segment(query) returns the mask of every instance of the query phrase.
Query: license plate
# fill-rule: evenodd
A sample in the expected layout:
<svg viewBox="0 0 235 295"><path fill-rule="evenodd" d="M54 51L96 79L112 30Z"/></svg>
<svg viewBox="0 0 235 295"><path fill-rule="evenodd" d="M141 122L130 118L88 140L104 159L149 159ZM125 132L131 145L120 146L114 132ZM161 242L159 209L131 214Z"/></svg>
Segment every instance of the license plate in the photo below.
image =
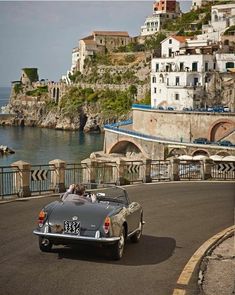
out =
<svg viewBox="0 0 235 295"><path fill-rule="evenodd" d="M72 234L76 234L79 235L80 233L80 222L74 221L64 221L64 233Z"/></svg>

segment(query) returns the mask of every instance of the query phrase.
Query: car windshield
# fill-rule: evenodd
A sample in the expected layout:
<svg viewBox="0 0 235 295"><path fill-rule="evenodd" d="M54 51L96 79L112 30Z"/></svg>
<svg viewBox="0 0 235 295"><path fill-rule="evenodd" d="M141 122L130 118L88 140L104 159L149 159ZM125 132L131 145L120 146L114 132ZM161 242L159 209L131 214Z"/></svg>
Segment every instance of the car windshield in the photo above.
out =
<svg viewBox="0 0 235 295"><path fill-rule="evenodd" d="M126 191L122 188L118 187L109 187L107 188L102 188L91 190L90 189L89 193L94 193L99 201L108 201L120 203L127 205L129 204L129 202Z"/></svg>

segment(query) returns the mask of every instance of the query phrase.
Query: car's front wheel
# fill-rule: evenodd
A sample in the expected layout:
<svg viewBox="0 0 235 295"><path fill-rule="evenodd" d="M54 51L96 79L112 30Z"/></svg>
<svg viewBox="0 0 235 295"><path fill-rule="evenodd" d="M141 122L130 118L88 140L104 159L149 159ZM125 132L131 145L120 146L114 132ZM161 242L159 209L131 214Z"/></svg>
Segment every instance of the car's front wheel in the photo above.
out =
<svg viewBox="0 0 235 295"><path fill-rule="evenodd" d="M120 260L122 258L124 250L125 242L125 229L122 225L122 227L119 237L119 241L112 246L112 255L113 259L118 260Z"/></svg>
<svg viewBox="0 0 235 295"><path fill-rule="evenodd" d="M39 247L42 252L50 252L52 247L52 245L51 241L45 238L39 237Z"/></svg>

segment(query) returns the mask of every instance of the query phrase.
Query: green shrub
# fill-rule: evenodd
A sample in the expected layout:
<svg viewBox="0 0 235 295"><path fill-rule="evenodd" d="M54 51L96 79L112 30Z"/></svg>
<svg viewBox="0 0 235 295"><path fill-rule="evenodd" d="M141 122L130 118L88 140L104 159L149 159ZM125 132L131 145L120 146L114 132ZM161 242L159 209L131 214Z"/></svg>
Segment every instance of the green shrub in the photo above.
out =
<svg viewBox="0 0 235 295"><path fill-rule="evenodd" d="M22 83L17 83L19 84L15 84L14 87L14 91L16 94L20 94L18 93L22 92L23 88L21 84Z"/></svg>
<svg viewBox="0 0 235 295"><path fill-rule="evenodd" d="M36 68L24 68L22 69L29 79L31 83L34 82L38 81L38 79L39 79L37 70L39 69Z"/></svg>

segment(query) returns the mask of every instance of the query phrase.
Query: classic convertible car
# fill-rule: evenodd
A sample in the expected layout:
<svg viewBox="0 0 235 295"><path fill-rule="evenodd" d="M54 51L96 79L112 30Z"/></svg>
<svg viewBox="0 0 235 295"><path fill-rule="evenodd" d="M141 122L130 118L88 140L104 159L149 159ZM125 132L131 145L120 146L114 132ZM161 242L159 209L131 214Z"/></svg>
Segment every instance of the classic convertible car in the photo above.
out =
<svg viewBox="0 0 235 295"><path fill-rule="evenodd" d="M100 190L94 190L91 194L95 194L96 200L92 202L89 198L90 192L86 198L79 196L76 200L64 201L55 201L47 205L40 211L38 219L38 228L32 232L39 236L39 249L44 252L49 252L54 244L70 245L83 242L88 243L99 243L103 245L107 245L111 252L113 259L121 259L124 249L126 239L129 238L133 242L138 242L141 236L144 222L143 219L143 210L140 204L136 202L130 202L126 190L120 187L113 187Z"/></svg>

